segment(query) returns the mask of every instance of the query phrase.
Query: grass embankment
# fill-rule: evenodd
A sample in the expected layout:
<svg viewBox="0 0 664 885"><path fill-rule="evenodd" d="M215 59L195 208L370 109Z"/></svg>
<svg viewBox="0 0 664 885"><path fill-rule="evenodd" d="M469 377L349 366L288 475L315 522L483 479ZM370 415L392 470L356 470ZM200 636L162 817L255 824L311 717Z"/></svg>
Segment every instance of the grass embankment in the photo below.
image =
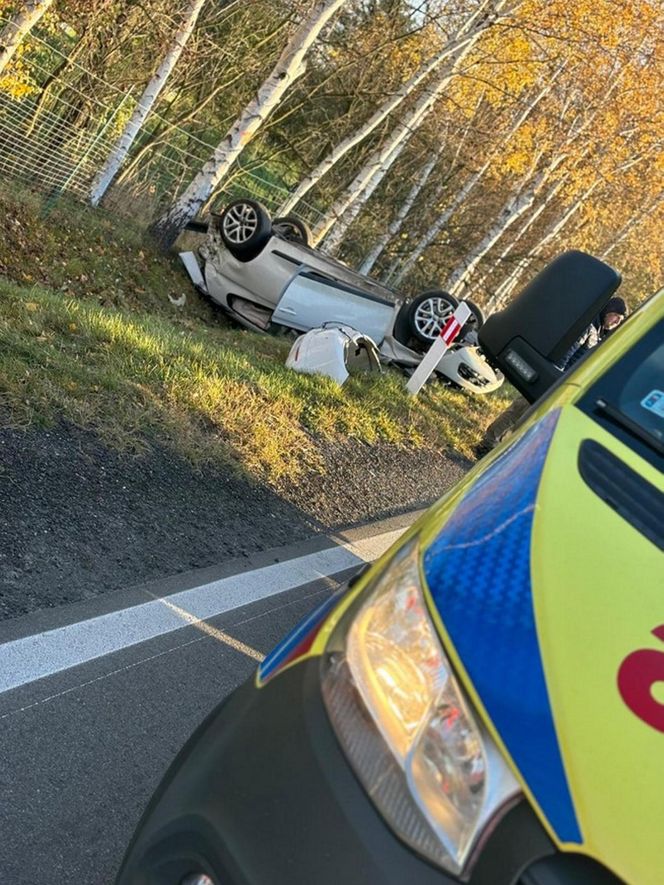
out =
<svg viewBox="0 0 664 885"><path fill-rule="evenodd" d="M138 452L157 440L199 463L238 461L249 473L275 481L318 466L318 439L353 437L370 444L382 439L400 447L452 448L468 456L487 423L507 404L504 396L472 397L434 384L415 400L405 394L403 377L396 372L352 377L343 388L325 378L295 374L284 367L289 342L240 330L228 325L190 290L176 265L154 252L123 224L84 210L59 209L43 220L27 204L18 204L25 217L19 221L26 240L20 256L4 242L0 256L5 276L0 278L0 419L22 425L46 424L64 419L97 432L111 444ZM188 292L184 308L173 307L166 296ZM5 227L15 226L5 201Z"/></svg>

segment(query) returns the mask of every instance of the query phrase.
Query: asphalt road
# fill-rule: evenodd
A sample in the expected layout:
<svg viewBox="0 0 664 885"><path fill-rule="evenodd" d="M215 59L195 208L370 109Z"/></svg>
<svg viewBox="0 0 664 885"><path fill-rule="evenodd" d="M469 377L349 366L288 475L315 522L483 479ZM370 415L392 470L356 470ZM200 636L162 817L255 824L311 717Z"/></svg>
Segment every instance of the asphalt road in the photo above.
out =
<svg viewBox="0 0 664 885"><path fill-rule="evenodd" d="M13 619L47 607L56 607L103 595L141 581L159 581L167 576L240 558L248 559L260 551L301 542L319 533L325 534L428 506L455 484L470 465L452 453L395 447L385 442L369 446L355 439L318 444L324 461L323 470L313 470L275 488L253 480L238 469L208 466L199 470L175 453L154 443L139 456L112 450L93 433L61 422L52 428L0 429L0 620Z"/></svg>
<svg viewBox="0 0 664 885"><path fill-rule="evenodd" d="M111 885L141 812L178 749L203 718L238 685L252 674L259 660L302 617L353 574L363 562L373 559L394 540L413 517L397 519L332 541L320 537L292 547L269 551L255 557L48 611L38 612L0 625L0 844L0 883L6 885Z"/></svg>

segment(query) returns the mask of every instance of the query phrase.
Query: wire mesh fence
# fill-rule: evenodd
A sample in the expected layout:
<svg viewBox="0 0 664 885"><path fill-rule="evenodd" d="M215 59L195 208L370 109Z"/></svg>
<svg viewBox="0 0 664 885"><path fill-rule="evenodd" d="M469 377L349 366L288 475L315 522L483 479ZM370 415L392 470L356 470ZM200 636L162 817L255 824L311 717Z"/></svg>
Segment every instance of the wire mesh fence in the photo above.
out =
<svg viewBox="0 0 664 885"><path fill-rule="evenodd" d="M135 106L139 90L124 92L87 69L33 32L30 38L50 53L48 62L25 54L20 60L31 87L18 93L8 90L0 78L0 174L1 178L19 180L51 201L64 194L86 203L89 199L93 182L111 153ZM215 145L180 127L153 111L139 132L124 163L100 204L106 211L130 217L135 224L147 228L164 213L213 153ZM280 177L278 164L249 150L242 156L204 208L219 207L234 198L250 197L263 203L274 218L291 191ZM297 204L296 214L314 228L325 215L325 206L304 199ZM363 252L363 244L354 242L351 228L350 251Z"/></svg>
<svg viewBox="0 0 664 885"><path fill-rule="evenodd" d="M30 78L31 89L15 94L0 83L0 176L21 181L51 199L65 193L82 201L88 200L94 178L107 159L135 105L135 95L124 93L66 57L34 33L31 38L58 55L58 65L49 67L25 55L20 62ZM216 146L152 113L139 133L120 172L103 200L105 209L130 216L135 222L146 227L165 211L210 156ZM222 203L237 197L250 196L263 202L273 214L289 194L289 189L275 180L274 175L260 175L255 156L250 170L239 164L207 204ZM56 72L65 65L94 84L106 98L101 100ZM310 224L315 224L322 215L318 208L302 203L300 209Z"/></svg>
<svg viewBox="0 0 664 885"><path fill-rule="evenodd" d="M5 177L16 178L36 189L53 196L66 192L84 200L87 196L92 179L111 146L106 134L119 108L109 108L94 121L87 120L81 124L71 115L69 120L65 114L40 109L34 100L17 100L0 91L0 173Z"/></svg>

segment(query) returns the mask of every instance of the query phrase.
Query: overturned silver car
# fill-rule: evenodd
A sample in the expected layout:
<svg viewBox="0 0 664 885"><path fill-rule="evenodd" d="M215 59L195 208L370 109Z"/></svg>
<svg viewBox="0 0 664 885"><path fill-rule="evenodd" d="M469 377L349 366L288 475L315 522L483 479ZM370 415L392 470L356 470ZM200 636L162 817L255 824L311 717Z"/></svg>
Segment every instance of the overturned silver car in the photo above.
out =
<svg viewBox="0 0 664 885"><path fill-rule="evenodd" d="M221 213L212 215L206 233L206 240L196 254L184 252L181 256L196 287L238 322L248 328L264 332L286 329L304 332L332 322L348 326L377 342L382 359L408 371L415 368L458 305L455 298L440 290L426 291L410 299L351 269L341 262L311 247L309 231L304 223L295 217L271 219L266 209L255 200L242 199L231 202ZM504 377L487 363L477 345L477 331L483 320L481 309L469 303L473 315L456 343L441 359L436 369L439 376L465 389L478 393L488 393L500 386Z"/></svg>

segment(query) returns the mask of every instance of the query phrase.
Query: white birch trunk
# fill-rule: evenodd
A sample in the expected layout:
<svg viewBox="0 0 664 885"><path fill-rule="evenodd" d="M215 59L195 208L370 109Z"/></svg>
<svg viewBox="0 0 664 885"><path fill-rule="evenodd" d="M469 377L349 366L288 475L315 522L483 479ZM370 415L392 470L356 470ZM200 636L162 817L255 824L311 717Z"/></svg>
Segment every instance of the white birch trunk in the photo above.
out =
<svg viewBox="0 0 664 885"><path fill-rule="evenodd" d="M193 31L202 8L206 0L190 0L184 19L168 51L141 96L132 115L128 121L120 137L104 165L99 171L92 184L89 203L94 206L98 205L123 163L134 141L176 65Z"/></svg>
<svg viewBox="0 0 664 885"><path fill-rule="evenodd" d="M381 276L381 282L387 285L397 285L397 282L403 278L403 274L400 269L404 262L401 256L397 254L391 262L389 266ZM431 205L435 205L439 203L448 184L445 180L434 192L430 201ZM406 222L405 217L401 227Z"/></svg>
<svg viewBox="0 0 664 885"><path fill-rule="evenodd" d="M344 238L349 227L366 204L390 169L406 147L414 129L406 137L398 142L392 151L374 171L366 181L361 192L356 199L350 202L346 210L333 226L326 238L322 248L328 255L335 255ZM421 124L428 110L417 125ZM318 242L315 232L314 237Z"/></svg>
<svg viewBox="0 0 664 885"><path fill-rule="evenodd" d="M521 218L533 205L545 183L563 159L561 156L555 160L536 176L532 184L518 192L508 199L500 213L498 219L485 236L465 257L463 262L452 272L447 281L446 290L457 297L462 291L468 280L483 259L508 229Z"/></svg>
<svg viewBox="0 0 664 885"><path fill-rule="evenodd" d="M443 180L434 191L430 198L430 205L437 205L455 172L467 137L475 118L475 114L468 123L462 137L459 141L451 166ZM388 284L402 262L402 258L397 254L388 267L381 276L381 282ZM403 226L410 211L410 205L400 220L398 228L394 232L393 236L397 235ZM484 99L484 93L483 92L477 104L476 114L478 114Z"/></svg>
<svg viewBox="0 0 664 885"><path fill-rule="evenodd" d="M480 168L470 176L435 222L403 263L392 280L393 285L398 285L406 275L410 273L426 249L443 230L453 215L466 201L473 192L491 166L494 159L503 148L515 135L541 101L551 90L554 81L562 68L560 69L526 107L499 142L490 152L487 158Z"/></svg>
<svg viewBox="0 0 664 885"><path fill-rule="evenodd" d="M450 40L441 51L418 70L387 100L378 109L367 121L339 143L301 182L296 189L281 205L277 214L281 216L288 214L294 207L350 150L359 144L373 132L407 97L411 95L430 73L442 63L445 59L454 54L469 41L473 39L472 35L467 35L461 29L454 39ZM483 8L488 5L485 1Z"/></svg>
<svg viewBox="0 0 664 885"><path fill-rule="evenodd" d="M22 9L13 15L0 33L0 75L13 57L22 41L25 37L52 5L53 0L26 0Z"/></svg>
<svg viewBox="0 0 664 885"><path fill-rule="evenodd" d="M489 25L484 23L472 35L453 60L424 92L411 110L394 129L385 143L374 151L348 187L332 206L314 229L312 237L313 243L317 244L326 236L325 251L332 251L338 246L349 225L363 207L368 199L367 190L372 193L386 174L411 137L424 120L455 74L459 64L469 55L475 44ZM326 237L334 225L334 234ZM348 213L352 206L354 211Z"/></svg>
<svg viewBox="0 0 664 885"><path fill-rule="evenodd" d="M655 209L664 201L664 192L645 208L634 214L613 238L603 251L600 256L603 260L609 257L612 252L621 244L646 217L650 216Z"/></svg>
<svg viewBox="0 0 664 885"><path fill-rule="evenodd" d="M599 183L598 179L581 195L571 204L558 221L553 222L537 244L514 268L504 281L499 286L487 305L487 312L503 306L507 298L518 284L519 280L532 261L542 253L547 246L555 240L563 229L583 205Z"/></svg>
<svg viewBox="0 0 664 885"><path fill-rule="evenodd" d="M347 0L318 0L307 17L300 23L272 71L260 87L255 98L245 107L217 147L190 184L170 208L153 226L153 231L165 245L172 243L183 228L196 214L225 176L242 151L250 142L273 111L278 106L293 83L305 70L305 58L324 27Z"/></svg>
<svg viewBox="0 0 664 885"><path fill-rule="evenodd" d="M359 273L367 275L371 272L376 262L392 238L399 233L406 218L418 197L426 185L429 178L439 160L442 149L442 145L440 149L434 153L430 159L422 168L407 196L394 219L388 226L385 231L378 239L359 267Z"/></svg>
<svg viewBox="0 0 664 885"><path fill-rule="evenodd" d="M477 291L481 290L491 275L491 271L496 267L500 268L511 253L518 244L538 220L560 191L567 177L560 179L550 190L544 198L521 226L518 231L508 244L502 250L495 260L491 262L492 267L474 284L474 289Z"/></svg>

